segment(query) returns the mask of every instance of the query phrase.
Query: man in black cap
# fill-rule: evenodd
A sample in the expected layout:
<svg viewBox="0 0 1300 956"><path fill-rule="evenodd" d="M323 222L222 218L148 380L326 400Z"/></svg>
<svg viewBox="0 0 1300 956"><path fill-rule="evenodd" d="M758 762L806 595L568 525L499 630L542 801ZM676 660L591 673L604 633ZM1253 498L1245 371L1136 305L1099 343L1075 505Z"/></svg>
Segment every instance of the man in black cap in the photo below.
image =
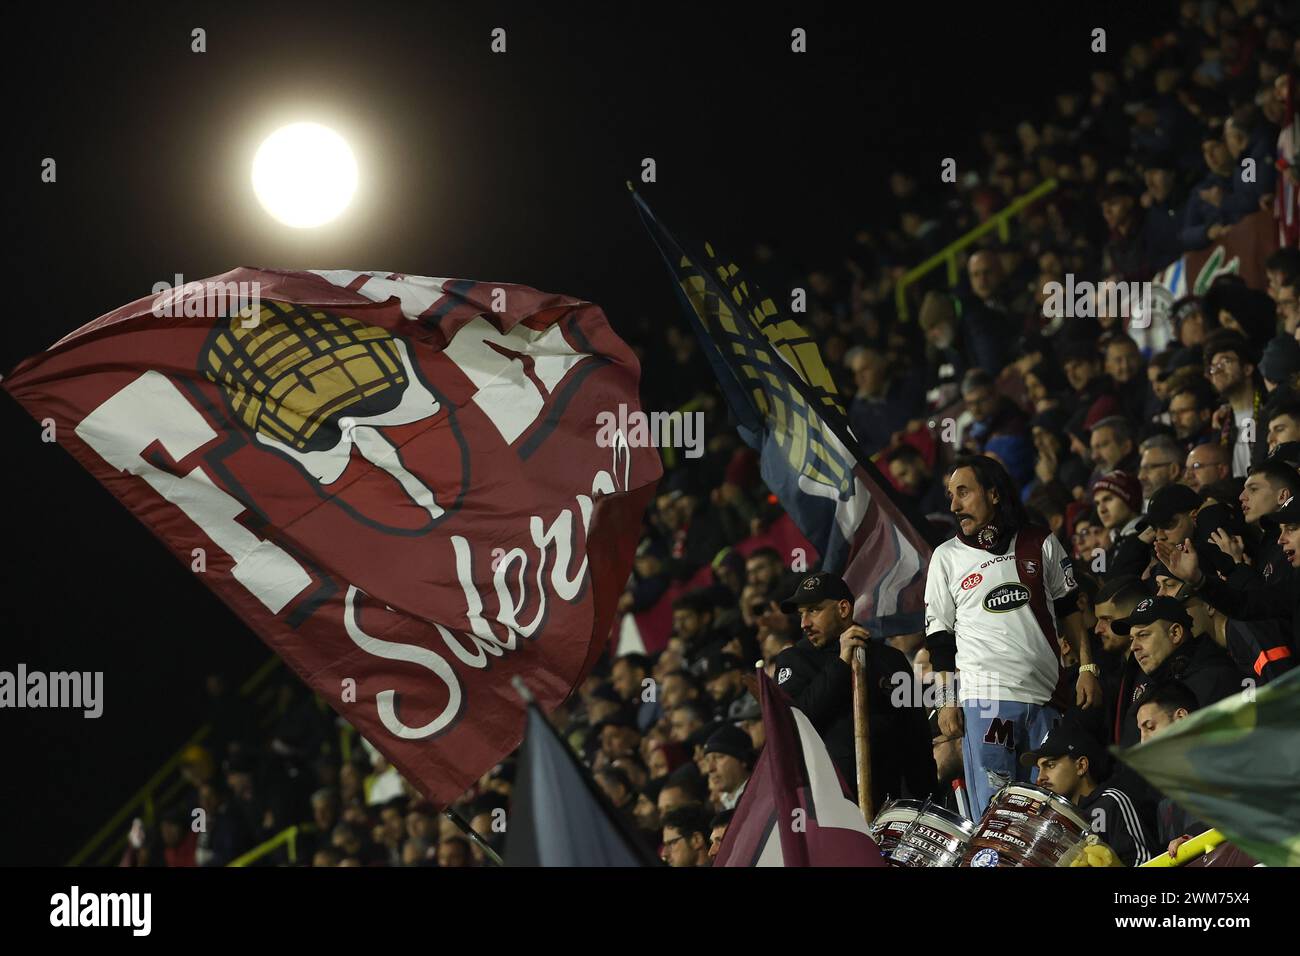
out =
<svg viewBox="0 0 1300 956"><path fill-rule="evenodd" d="M813 723L850 792L856 799L857 783L851 661L856 647L866 648L873 802L878 808L889 794L923 799L928 795L940 796L926 713L919 693L904 695L903 706L893 706L897 689L913 690L914 678L905 656L852 622L853 596L841 578L825 571L806 576L781 606L783 611L799 613L803 639L780 654L775 663L777 683Z"/></svg>
<svg viewBox="0 0 1300 956"><path fill-rule="evenodd" d="M1102 745L1068 719L1053 729L1035 750L1022 754L1020 760L1024 767L1037 767L1037 784L1069 800L1077 806L1092 830L1128 866L1140 865L1153 857L1152 821L1145 820L1137 804L1122 790L1114 786L1104 786L1108 762Z"/></svg>
<svg viewBox="0 0 1300 956"><path fill-rule="evenodd" d="M1112 628L1117 634L1130 636L1135 659L1146 677L1137 683L1124 720L1135 725L1137 721L1137 703L1149 685L1175 679L1180 680L1192 690L1201 706L1206 706L1244 689L1242 676L1225 652L1209 637L1195 636L1193 623L1183 602L1173 597L1159 596L1142 600L1128 617L1111 623Z"/></svg>
<svg viewBox="0 0 1300 956"><path fill-rule="evenodd" d="M730 707L745 691L742 678L746 669L741 659L731 654L716 652L709 655L703 663L702 675L716 718L725 718Z"/></svg>
<svg viewBox="0 0 1300 956"><path fill-rule="evenodd" d="M756 758L749 735L735 725L727 724L714 731L705 744L704 770L707 774L710 796L717 809L724 810L732 809L737 805L752 772Z"/></svg>

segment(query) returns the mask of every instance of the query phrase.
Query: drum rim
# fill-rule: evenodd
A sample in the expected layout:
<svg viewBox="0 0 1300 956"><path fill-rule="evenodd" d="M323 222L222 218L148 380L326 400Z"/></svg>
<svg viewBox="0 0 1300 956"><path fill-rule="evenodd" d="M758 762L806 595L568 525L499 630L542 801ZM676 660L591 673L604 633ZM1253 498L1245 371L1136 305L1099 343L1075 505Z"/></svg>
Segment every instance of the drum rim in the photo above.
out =
<svg viewBox="0 0 1300 956"><path fill-rule="evenodd" d="M915 815L907 821L908 825L917 822L924 822L926 817L931 817L948 825L958 828L960 835L968 839L975 833L978 824L963 817L959 814L939 805L932 803L922 812L925 802L911 799L899 799L886 803L872 821L872 830L878 826L882 827L894 821L881 821L886 814L897 809L916 811Z"/></svg>
<svg viewBox="0 0 1300 956"><path fill-rule="evenodd" d="M996 792L990 801L985 813L991 811L1004 793L1016 789L1023 790L1042 800L1068 817L1079 826L1085 835L1092 831L1087 822L1078 811L1074 804L1062 796L1035 784L1018 782L1005 785Z"/></svg>

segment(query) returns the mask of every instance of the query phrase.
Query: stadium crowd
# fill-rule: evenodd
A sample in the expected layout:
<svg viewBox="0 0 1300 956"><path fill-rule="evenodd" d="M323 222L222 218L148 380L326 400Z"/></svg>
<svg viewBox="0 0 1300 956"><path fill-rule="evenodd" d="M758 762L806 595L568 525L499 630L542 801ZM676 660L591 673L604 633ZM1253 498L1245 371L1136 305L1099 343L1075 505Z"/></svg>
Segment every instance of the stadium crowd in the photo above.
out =
<svg viewBox="0 0 1300 956"><path fill-rule="evenodd" d="M1050 113L986 132L952 184L926 184L918 171L900 171L889 180L895 215L885 229L860 231L843 266L783 275L772 248L759 246L753 277L766 289L806 288L810 307L803 317L839 384L854 435L902 509L936 544L958 533L948 486L955 455L984 456L1008 477L1028 522L1045 526L1073 561L1073 580L1101 696L1084 707L1071 695L1057 752L1022 750L1039 768L1038 782L1083 807L1118 791L1137 812L1106 839L1130 865L1208 827L1109 760L1105 745L1132 746L1193 711L1290 670L1296 663L1300 553L1300 276L1296 114L1300 24L1286 2L1184 2L1168 31L1097 67L1087 89L1059 92ZM728 417L710 369L685 323L658 322L630 335L642 361L644 407L703 409L709 438L705 457L666 470L619 609L634 615L675 594L667 645L606 660L551 718L629 827L671 866L709 865L765 741L750 670L758 659L813 720L850 788L855 784L847 661L853 645L867 646L873 686L902 687L932 678L939 653L924 632L866 639L846 611L854 597L831 575L806 579L776 547L743 545L782 515ZM209 683L215 734L182 763L189 788L156 830L136 826L123 865L224 865L290 825L311 822L297 840L298 865L482 866L486 855L365 744L343 762L334 714L299 685L285 685L269 731L214 676ZM1256 213L1273 218L1278 246L1263 263L1268 289L1253 289L1232 272L1140 324L1126 311L1089 317L1046 314L1051 282L1141 282ZM964 774L961 732L922 699L879 693L871 702L874 795L952 801ZM974 249L957 288L922 283L913 322L895 314L895 284L904 272L1050 178L1060 184L1012 222L1009 238ZM498 852L504 846L515 763L511 757L485 775L454 809ZM1061 632L1061 662L1077 676L1081 653ZM190 829L191 807L206 810L206 832ZM706 567L709 583L677 594ZM286 862L283 847L260 862Z"/></svg>

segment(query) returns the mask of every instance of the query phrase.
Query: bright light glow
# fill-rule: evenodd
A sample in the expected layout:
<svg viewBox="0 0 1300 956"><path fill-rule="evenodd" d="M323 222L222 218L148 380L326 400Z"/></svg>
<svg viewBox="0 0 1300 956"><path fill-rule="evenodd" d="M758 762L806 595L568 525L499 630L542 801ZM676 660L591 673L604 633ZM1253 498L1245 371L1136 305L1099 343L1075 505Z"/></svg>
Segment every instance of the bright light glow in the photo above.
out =
<svg viewBox="0 0 1300 956"><path fill-rule="evenodd" d="M351 150L345 140L333 130L315 123L301 122L282 127L267 138L258 149L252 165L252 184L258 199L267 212L282 223L295 228L310 228L322 225L336 218L349 204L357 186L357 166Z"/></svg>

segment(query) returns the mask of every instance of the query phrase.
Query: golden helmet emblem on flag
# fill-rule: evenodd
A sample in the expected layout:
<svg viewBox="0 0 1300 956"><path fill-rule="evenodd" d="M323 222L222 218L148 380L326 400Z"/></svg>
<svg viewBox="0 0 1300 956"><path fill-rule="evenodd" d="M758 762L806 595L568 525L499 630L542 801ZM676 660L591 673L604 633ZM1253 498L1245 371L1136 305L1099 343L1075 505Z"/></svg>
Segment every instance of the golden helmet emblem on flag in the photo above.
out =
<svg viewBox="0 0 1300 956"><path fill-rule="evenodd" d="M255 321L238 315L214 335L204 357L206 376L226 390L235 412L249 430L303 452L327 449L338 441L337 424L342 417L362 418L389 411L399 404L408 380L395 339L387 330L347 317L273 301L261 303ZM336 428L322 430L328 423Z"/></svg>
<svg viewBox="0 0 1300 956"><path fill-rule="evenodd" d="M405 340L383 328L348 316L278 301L261 301L256 316L233 315L211 334L198 361L206 377L224 390L234 416L262 444L295 461L314 480L328 487L348 469L354 447L363 460L394 478L408 502L422 510L426 523L446 514L423 479L409 470L383 429L431 418L442 409L439 400L417 375Z"/></svg>

